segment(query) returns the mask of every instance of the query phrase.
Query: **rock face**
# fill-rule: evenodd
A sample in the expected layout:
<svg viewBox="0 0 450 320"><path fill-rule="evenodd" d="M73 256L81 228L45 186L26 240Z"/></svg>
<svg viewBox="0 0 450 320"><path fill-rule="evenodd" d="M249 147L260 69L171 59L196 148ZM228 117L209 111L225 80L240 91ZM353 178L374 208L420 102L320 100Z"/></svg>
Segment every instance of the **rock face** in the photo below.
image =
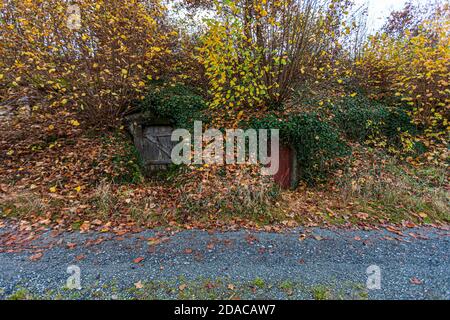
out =
<svg viewBox="0 0 450 320"><path fill-rule="evenodd" d="M170 121L165 119L157 118L148 113L141 113L131 115L126 118L127 126L129 131L133 137L134 143L140 155L144 168L144 172L147 176L158 171L165 170L172 163L171 158L171 152L175 142L171 142L171 135L174 129Z"/></svg>

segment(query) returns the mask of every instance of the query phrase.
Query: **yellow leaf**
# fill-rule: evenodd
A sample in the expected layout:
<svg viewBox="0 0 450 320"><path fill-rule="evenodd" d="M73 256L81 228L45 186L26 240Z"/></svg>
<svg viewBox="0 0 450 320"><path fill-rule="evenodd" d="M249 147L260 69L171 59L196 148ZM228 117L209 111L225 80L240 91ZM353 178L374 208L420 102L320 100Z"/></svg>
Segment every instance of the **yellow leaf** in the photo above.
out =
<svg viewBox="0 0 450 320"><path fill-rule="evenodd" d="M55 193L57 190L56 186L52 186L54 187L49 188L49 190L51 193Z"/></svg>
<svg viewBox="0 0 450 320"><path fill-rule="evenodd" d="M81 186L78 186L73 189L76 190L78 192L82 191L81 190Z"/></svg>
<svg viewBox="0 0 450 320"><path fill-rule="evenodd" d="M78 126L81 124L76 120L71 120L70 123L71 124L74 126Z"/></svg>
<svg viewBox="0 0 450 320"><path fill-rule="evenodd" d="M418 213L418 215L422 218L427 218L428 216L426 213L422 212Z"/></svg>

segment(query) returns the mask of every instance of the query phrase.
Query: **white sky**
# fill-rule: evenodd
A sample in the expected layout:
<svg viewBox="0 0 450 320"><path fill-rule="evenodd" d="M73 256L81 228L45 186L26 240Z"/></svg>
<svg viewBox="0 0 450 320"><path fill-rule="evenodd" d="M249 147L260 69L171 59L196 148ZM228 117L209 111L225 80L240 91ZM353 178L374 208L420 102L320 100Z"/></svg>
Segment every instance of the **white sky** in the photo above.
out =
<svg viewBox="0 0 450 320"><path fill-rule="evenodd" d="M368 24L369 32L380 28L384 23L387 17L391 11L401 9L408 0L355 0L356 4L361 5L367 3L369 4L369 19ZM432 1L428 0L415 0L414 3L424 4Z"/></svg>

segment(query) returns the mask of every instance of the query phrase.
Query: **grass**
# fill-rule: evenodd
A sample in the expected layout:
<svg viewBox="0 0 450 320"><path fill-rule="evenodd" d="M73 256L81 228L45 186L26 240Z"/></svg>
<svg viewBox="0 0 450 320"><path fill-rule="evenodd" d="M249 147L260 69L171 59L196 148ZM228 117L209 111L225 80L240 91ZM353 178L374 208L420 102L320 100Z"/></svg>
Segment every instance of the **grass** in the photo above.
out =
<svg viewBox="0 0 450 320"><path fill-rule="evenodd" d="M357 201L362 209L394 223L399 223L403 220L409 220L417 223L438 221L446 223L450 222L450 194L444 189L447 177L446 168L432 167L415 168L406 164L402 164L390 157L363 170L359 170L356 175L343 177L340 181L342 193L341 197L345 202Z"/></svg>
<svg viewBox="0 0 450 320"><path fill-rule="evenodd" d="M264 288L265 286L266 285L264 280L260 278L256 278L253 282L253 285L258 288Z"/></svg>
<svg viewBox="0 0 450 320"><path fill-rule="evenodd" d="M24 288L18 288L15 292L7 297L7 300L33 300L34 298L30 291L28 289Z"/></svg>
<svg viewBox="0 0 450 320"><path fill-rule="evenodd" d="M367 292L362 284L346 283L341 285L340 291L333 286L320 284L312 285L307 285L298 280L286 280L282 282L272 282L266 279L257 278L253 280L235 283L226 278L216 279L202 278L188 280L183 277L177 279L167 280L160 280L140 281L138 286L126 287L120 287L115 280L105 283L100 283L96 281L90 285L84 284L82 290L73 290L63 287L59 289L46 289L39 293L30 288L18 287L10 294L0 293L0 299L23 300L69 300L90 299L109 300L113 299L126 300L165 300L169 299L188 300L224 300L243 299L247 300L260 299L313 299L318 300L341 299L369 299Z"/></svg>
<svg viewBox="0 0 450 320"><path fill-rule="evenodd" d="M335 178L329 184L312 189L303 187L295 192L285 194L286 209L291 212L294 219L301 225L312 223L319 226L328 225L337 225L354 226L363 224L367 226L376 226L381 224L420 225L432 223L437 224L450 224L450 198L447 167L427 166L416 167L381 153L371 153L366 150L360 150L358 155L349 160L350 164L347 169L337 173Z"/></svg>
<svg viewBox="0 0 450 320"><path fill-rule="evenodd" d="M325 286L319 285L320 286L316 286L311 289L311 292L314 300L329 300L331 297L331 289Z"/></svg>
<svg viewBox="0 0 450 320"><path fill-rule="evenodd" d="M50 207L63 207L63 201L58 199L45 200L37 194L30 192L25 192L23 193L6 198L0 198L0 217L8 218L25 219L31 216L43 216Z"/></svg>
<svg viewBox="0 0 450 320"><path fill-rule="evenodd" d="M277 224L296 226L292 221L302 225L355 225L359 224L376 225L388 223L403 224L407 221L417 224L435 223L450 224L450 195L448 191L448 171L447 167L427 166L415 167L398 161L394 158L374 150L356 149L355 156L349 160L349 166L341 172L327 185L315 188L305 187L294 192L282 191L266 180L262 181L251 168L235 170L226 168L208 171L189 172L188 168L174 166L154 179L136 184L115 183L109 178L86 187L78 194L60 194L54 197L38 188L24 192L24 188L15 189L13 181L8 182L13 192L0 196L0 213L3 217L22 219L50 216L51 221L56 221L64 213L64 219L74 230L78 230L83 221L99 219L103 222L123 222L124 217L130 222L142 227L166 226L175 222L182 225L192 223L198 226L234 225L239 224L255 227L262 227ZM120 161L116 168L134 157L130 155ZM361 220L361 214L368 216ZM59 189L63 190L62 183Z"/></svg>

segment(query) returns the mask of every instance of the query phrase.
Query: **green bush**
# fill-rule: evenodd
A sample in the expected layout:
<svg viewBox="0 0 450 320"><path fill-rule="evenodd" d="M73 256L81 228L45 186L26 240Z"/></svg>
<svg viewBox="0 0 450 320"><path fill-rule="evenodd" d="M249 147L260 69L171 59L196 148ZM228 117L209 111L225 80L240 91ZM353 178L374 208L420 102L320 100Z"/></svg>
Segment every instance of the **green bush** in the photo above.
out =
<svg viewBox="0 0 450 320"><path fill-rule="evenodd" d="M272 113L264 118L253 120L244 126L259 129L279 129L281 142L292 146L296 149L298 164L300 178L308 183L313 184L324 180L332 167L336 165L335 159L350 154L350 149L340 138L337 130L328 123L321 120L317 114L313 113L307 113L289 116L288 118L281 119Z"/></svg>
<svg viewBox="0 0 450 320"><path fill-rule="evenodd" d="M334 107L334 120L338 127L345 135L349 140L360 142L364 142L375 137L384 137L389 145L400 145L400 133L407 132L412 135L417 134L417 128L412 124L411 119L404 110L397 108L390 108L383 104L375 102L363 97L347 97Z"/></svg>
<svg viewBox="0 0 450 320"><path fill-rule="evenodd" d="M148 112L158 117L166 118L172 121L177 128L185 128L187 129L192 128L194 120L199 120L204 122L207 120L203 112L206 108L206 104L203 98L192 89L183 85L164 85L152 84L149 89L148 93L142 102L139 103L139 107L141 111Z"/></svg>

